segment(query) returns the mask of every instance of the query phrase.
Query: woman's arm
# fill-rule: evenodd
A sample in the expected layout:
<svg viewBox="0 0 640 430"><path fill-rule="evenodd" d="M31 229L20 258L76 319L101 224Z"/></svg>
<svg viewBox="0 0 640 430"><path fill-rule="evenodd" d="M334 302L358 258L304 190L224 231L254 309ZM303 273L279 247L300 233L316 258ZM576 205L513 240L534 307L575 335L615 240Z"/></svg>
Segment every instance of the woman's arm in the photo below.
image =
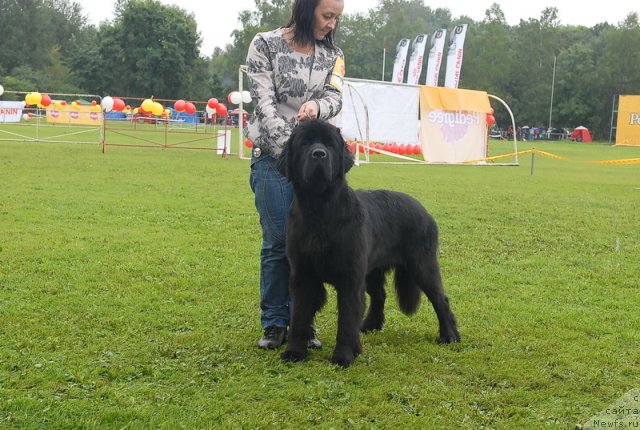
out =
<svg viewBox="0 0 640 430"><path fill-rule="evenodd" d="M277 101L273 67L270 56L269 46L261 35L256 35L251 44L248 52L246 64L247 66L247 74L250 84L250 92L252 97L256 102L254 112L260 124L261 133L268 133L269 137L277 146L282 147L291 132L291 126L284 116L278 112L276 103Z"/></svg>

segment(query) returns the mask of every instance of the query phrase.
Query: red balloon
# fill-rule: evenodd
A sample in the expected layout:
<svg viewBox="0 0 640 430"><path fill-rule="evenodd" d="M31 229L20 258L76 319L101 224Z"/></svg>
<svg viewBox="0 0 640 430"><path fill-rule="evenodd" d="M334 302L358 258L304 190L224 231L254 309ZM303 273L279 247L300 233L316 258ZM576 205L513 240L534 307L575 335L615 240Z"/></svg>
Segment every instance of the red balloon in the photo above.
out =
<svg viewBox="0 0 640 430"><path fill-rule="evenodd" d="M96 106L97 104L96 100L92 100L91 104L92 106Z"/></svg>
<svg viewBox="0 0 640 430"><path fill-rule="evenodd" d="M186 101L184 110L189 114L194 114L196 111L196 107L193 103L189 102L187 102Z"/></svg>
<svg viewBox="0 0 640 430"><path fill-rule="evenodd" d="M252 143L250 139L246 139L244 143L247 148L252 148Z"/></svg>
<svg viewBox="0 0 640 430"><path fill-rule="evenodd" d="M184 100L180 99L175 102L174 107L176 111L180 112L184 111L186 106L186 102Z"/></svg>
<svg viewBox="0 0 640 430"><path fill-rule="evenodd" d="M487 114L486 121L487 119L487 124L491 125L495 124L496 120L494 116L491 114Z"/></svg>
<svg viewBox="0 0 640 430"><path fill-rule="evenodd" d="M416 144L416 145L413 146L413 154L415 155L419 155L422 151L421 146Z"/></svg>
<svg viewBox="0 0 640 430"><path fill-rule="evenodd" d="M221 103L220 102L216 108L216 111L218 115L224 116L226 115L228 110L226 106L223 104Z"/></svg>
<svg viewBox="0 0 640 430"><path fill-rule="evenodd" d="M67 102L64 100L63 100L59 103L63 106L67 105Z"/></svg>
<svg viewBox="0 0 640 430"><path fill-rule="evenodd" d="M125 104L123 100L119 98L114 98L113 101L113 108L111 108L115 111L121 111L125 108Z"/></svg>
<svg viewBox="0 0 640 430"><path fill-rule="evenodd" d="M41 96L41 100L40 104L45 107L49 106L51 103L52 102L50 96L47 94L42 94Z"/></svg>
<svg viewBox="0 0 640 430"><path fill-rule="evenodd" d="M216 109L219 103L217 99L215 98L210 98L207 104L210 109Z"/></svg>
<svg viewBox="0 0 640 430"><path fill-rule="evenodd" d="M407 149L405 144L400 144L398 147L398 154L403 155L405 155L407 152L406 148Z"/></svg>
<svg viewBox="0 0 640 430"><path fill-rule="evenodd" d="M82 103L81 100L77 100L76 102L79 107Z"/></svg>

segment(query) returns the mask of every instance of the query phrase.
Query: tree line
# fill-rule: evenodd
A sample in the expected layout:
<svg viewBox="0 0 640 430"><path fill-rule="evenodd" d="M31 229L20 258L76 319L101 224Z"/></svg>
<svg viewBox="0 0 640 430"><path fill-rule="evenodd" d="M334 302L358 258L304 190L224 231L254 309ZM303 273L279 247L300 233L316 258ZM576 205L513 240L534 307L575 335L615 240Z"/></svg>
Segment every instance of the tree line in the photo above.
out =
<svg viewBox="0 0 640 430"><path fill-rule="evenodd" d="M499 3L494 3L487 9L483 20L475 21L466 16L453 17L448 8L431 8L422 0L379 0L368 12L342 16L336 41L346 55L347 77L375 80L390 80L396 43L402 38L413 38L419 34L431 35L437 28L450 30L458 23L468 23L460 83L461 88L484 90L505 100L513 110L518 125L563 127L588 126L599 140L608 140L614 99L618 94L638 94L640 90L640 56L635 55L635 47L640 46L640 26L637 13L632 12L620 23L603 22L591 27L561 24L556 7L543 8L539 17L522 20L516 25L508 25ZM284 25L290 14L290 0L255 0L255 8L241 12L231 43L206 55L200 54L201 39L194 16L179 7L164 5L155 0L116 0L114 20L90 26L80 6L72 0L0 0L0 82L6 89L71 93L205 100L212 96L220 98L238 87L238 67L244 62L249 44L255 33ZM510 123L507 112L495 105L498 124L506 128ZM383 52L386 48L387 61L383 71Z"/></svg>

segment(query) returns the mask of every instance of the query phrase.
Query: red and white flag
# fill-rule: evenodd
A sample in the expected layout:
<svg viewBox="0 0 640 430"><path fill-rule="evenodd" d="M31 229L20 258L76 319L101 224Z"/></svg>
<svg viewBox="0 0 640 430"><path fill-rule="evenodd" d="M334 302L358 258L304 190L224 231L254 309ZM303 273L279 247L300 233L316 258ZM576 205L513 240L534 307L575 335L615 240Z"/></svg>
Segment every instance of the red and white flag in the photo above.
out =
<svg viewBox="0 0 640 430"><path fill-rule="evenodd" d="M413 40L413 49L410 57L408 74L406 82L409 84L418 85L420 76L422 72L424 56L428 36L425 34L420 34Z"/></svg>
<svg viewBox="0 0 640 430"><path fill-rule="evenodd" d="M450 38L450 42L447 59L445 79L445 87L454 88L458 88L460 78L462 61L463 59L463 49L467 27L467 24L458 24L453 30Z"/></svg>
<svg viewBox="0 0 640 430"><path fill-rule="evenodd" d="M447 30L445 29L439 29L434 32L431 39L431 47L428 56L427 70L426 73L425 85L434 86L438 86L439 75L443 57L443 53Z"/></svg>
<svg viewBox="0 0 640 430"><path fill-rule="evenodd" d="M406 63L408 49L409 47L410 39L406 38L402 38L399 42L396 49L396 57L394 62L392 79L391 82L396 83L404 83L404 74Z"/></svg>

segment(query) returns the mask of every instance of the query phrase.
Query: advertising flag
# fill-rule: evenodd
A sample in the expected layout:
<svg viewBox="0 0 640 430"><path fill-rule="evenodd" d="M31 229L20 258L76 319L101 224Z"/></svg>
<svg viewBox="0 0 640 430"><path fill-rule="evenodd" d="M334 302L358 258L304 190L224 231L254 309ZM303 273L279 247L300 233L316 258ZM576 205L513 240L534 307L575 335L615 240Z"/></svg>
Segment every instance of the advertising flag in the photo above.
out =
<svg viewBox="0 0 640 430"><path fill-rule="evenodd" d="M410 54L409 68L406 82L409 84L418 85L420 76L422 72L423 66L424 52L425 52L428 36L425 34L420 34L413 40L413 49L411 55Z"/></svg>
<svg viewBox="0 0 640 430"><path fill-rule="evenodd" d="M445 29L439 29L434 32L431 39L431 47L428 55L428 59L425 83L425 85L434 86L438 86L438 82L440 70L442 63L443 53L447 30Z"/></svg>
<svg viewBox="0 0 640 430"><path fill-rule="evenodd" d="M458 88L460 78L462 61L463 59L463 49L467 27L467 24L458 24L454 29L450 37L450 42L447 59L445 79L445 87L454 88Z"/></svg>
<svg viewBox="0 0 640 430"><path fill-rule="evenodd" d="M404 73L406 64L406 60L410 41L411 40L407 38L402 38L399 42L396 49L396 57L394 62L392 79L391 82L396 83L404 83Z"/></svg>

